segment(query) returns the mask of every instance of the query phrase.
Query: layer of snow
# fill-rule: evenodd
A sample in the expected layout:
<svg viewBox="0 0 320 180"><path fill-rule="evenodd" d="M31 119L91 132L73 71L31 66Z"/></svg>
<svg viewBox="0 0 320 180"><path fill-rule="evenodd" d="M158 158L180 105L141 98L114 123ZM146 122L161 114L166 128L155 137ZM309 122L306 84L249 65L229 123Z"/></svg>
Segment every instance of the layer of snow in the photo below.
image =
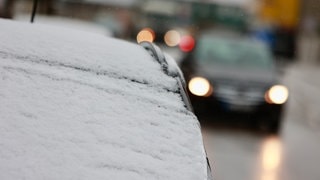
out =
<svg viewBox="0 0 320 180"><path fill-rule="evenodd" d="M0 19L0 85L0 179L114 179L130 179L137 180L164 179L169 180L186 179L193 180L197 179L206 180L206 162L201 133L197 119L191 112L187 111L177 90L177 83L175 79L167 76L161 70L160 66L142 47L123 41L83 32L63 30L36 24L18 23Z"/></svg>

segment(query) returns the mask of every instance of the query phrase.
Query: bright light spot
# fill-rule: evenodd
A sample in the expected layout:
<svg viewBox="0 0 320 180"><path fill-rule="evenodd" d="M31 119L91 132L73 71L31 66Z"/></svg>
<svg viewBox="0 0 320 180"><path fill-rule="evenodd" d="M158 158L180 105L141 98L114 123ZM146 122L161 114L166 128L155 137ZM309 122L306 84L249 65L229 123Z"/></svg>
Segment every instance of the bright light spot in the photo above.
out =
<svg viewBox="0 0 320 180"><path fill-rule="evenodd" d="M282 147L279 138L275 137L271 137L267 139L263 142L262 149L262 155L261 153L262 167L260 176L259 180L279 180L279 176L278 175L281 161L282 151Z"/></svg>
<svg viewBox="0 0 320 180"><path fill-rule="evenodd" d="M179 44L181 39L180 34L178 31L174 30L171 30L167 32L166 33L164 37L164 40L167 45L171 47L176 46Z"/></svg>
<svg viewBox="0 0 320 180"><path fill-rule="evenodd" d="M264 142L262 156L262 163L264 171L273 171L279 168L280 163L281 159L281 150L282 152L280 140L274 137L272 138L266 140L268 141Z"/></svg>
<svg viewBox="0 0 320 180"><path fill-rule="evenodd" d="M267 93L265 98L268 103L281 104L285 103L287 100L289 95L289 91L288 90L285 86L280 85L276 85L272 87L271 87Z"/></svg>
<svg viewBox="0 0 320 180"><path fill-rule="evenodd" d="M195 77L191 79L188 84L188 87L191 93L198 96L207 96L211 95L212 91L211 85L210 84L208 80L204 78L200 77Z"/></svg>
<svg viewBox="0 0 320 180"><path fill-rule="evenodd" d="M145 41L149 42L153 42L155 38L155 34L153 30L149 28L145 28L141 30L137 35L137 42L139 43Z"/></svg>
<svg viewBox="0 0 320 180"><path fill-rule="evenodd" d="M180 41L179 46L182 51L186 52L190 52L192 49L193 51L193 49L195 45L195 41L193 37L189 35L185 36L183 36Z"/></svg>

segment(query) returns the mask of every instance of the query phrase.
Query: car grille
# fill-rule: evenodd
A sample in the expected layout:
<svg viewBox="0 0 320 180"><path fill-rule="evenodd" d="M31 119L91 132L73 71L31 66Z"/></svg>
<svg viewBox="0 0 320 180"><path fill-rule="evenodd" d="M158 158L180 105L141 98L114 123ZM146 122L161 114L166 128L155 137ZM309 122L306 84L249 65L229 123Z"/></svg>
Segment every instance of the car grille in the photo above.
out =
<svg viewBox="0 0 320 180"><path fill-rule="evenodd" d="M215 97L220 101L238 105L247 105L252 106L257 105L263 102L264 102L264 100L265 88L262 87L258 85L251 85L244 83L242 84L233 85L231 84L220 84L215 86L214 93Z"/></svg>

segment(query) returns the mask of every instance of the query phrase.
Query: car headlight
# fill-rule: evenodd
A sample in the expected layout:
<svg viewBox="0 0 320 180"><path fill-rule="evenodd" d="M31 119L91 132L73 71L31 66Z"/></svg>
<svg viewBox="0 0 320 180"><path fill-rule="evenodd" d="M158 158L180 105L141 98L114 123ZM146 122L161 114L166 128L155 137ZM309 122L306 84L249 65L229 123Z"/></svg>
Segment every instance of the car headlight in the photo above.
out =
<svg viewBox="0 0 320 180"><path fill-rule="evenodd" d="M195 77L191 79L188 84L188 87L191 93L198 96L208 96L212 94L212 88L208 80L204 78L200 77Z"/></svg>
<svg viewBox="0 0 320 180"><path fill-rule="evenodd" d="M268 103L273 104L282 104L286 102L288 98L289 94L288 88L282 85L274 85L266 92L265 99Z"/></svg>

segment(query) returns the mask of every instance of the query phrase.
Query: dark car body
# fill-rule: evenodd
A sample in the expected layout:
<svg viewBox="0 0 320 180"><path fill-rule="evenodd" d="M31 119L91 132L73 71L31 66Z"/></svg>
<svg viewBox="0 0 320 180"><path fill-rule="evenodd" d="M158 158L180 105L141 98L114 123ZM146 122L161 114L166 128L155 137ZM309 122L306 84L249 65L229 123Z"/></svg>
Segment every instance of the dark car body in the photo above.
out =
<svg viewBox="0 0 320 180"><path fill-rule="evenodd" d="M195 109L196 114L213 112L215 117L218 115L227 115L231 114L244 115L252 120L254 124L267 126L269 130L276 132L279 130L284 102L279 103L271 102L268 97L270 90L274 85L286 89L284 86L279 85L277 69L274 62L270 51L267 46L258 41L237 35L229 34L218 35L214 33L205 32L198 38L195 50L188 54L181 64L182 70L188 83L188 90L190 97ZM200 95L196 95L192 91L192 81L196 76L208 81L210 88L207 93Z"/></svg>

